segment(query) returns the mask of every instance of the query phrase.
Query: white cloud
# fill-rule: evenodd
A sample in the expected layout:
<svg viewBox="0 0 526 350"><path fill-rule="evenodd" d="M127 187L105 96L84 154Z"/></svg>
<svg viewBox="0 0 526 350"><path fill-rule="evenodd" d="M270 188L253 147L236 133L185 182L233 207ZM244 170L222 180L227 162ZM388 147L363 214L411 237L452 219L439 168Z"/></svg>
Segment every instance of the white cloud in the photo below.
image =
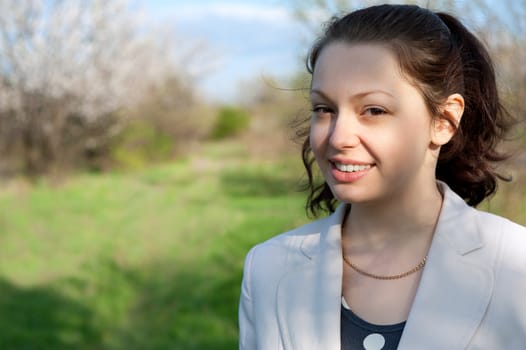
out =
<svg viewBox="0 0 526 350"><path fill-rule="evenodd" d="M192 4L174 7L167 16L183 20L202 20L208 17L212 17L224 19L230 19L238 21L255 21L274 22L293 21L290 11L286 7L266 5L231 3L217 3L213 4Z"/></svg>

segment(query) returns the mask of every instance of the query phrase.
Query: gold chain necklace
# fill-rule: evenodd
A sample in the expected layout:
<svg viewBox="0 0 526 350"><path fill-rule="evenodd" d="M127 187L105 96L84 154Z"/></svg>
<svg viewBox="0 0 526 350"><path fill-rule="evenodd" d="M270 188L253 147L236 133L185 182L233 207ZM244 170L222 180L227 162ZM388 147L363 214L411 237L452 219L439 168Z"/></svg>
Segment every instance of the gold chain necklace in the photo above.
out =
<svg viewBox="0 0 526 350"><path fill-rule="evenodd" d="M352 269L361 274L368 277L380 280L391 280L400 279L410 275L420 270L425 266L427 259L427 255L421 260L417 266L406 272L400 274L384 276L375 274L369 273L359 268L351 262L348 256L343 255L344 260Z"/></svg>

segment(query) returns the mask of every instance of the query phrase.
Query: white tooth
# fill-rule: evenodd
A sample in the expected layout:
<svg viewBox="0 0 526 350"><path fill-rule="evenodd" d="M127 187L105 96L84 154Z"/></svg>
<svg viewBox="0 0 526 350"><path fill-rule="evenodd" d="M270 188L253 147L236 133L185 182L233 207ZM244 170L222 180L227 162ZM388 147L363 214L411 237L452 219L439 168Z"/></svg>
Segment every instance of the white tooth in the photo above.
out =
<svg viewBox="0 0 526 350"><path fill-rule="evenodd" d="M362 171L370 168L370 165L357 165L347 164L335 163L336 168L341 171L346 172L353 172Z"/></svg>

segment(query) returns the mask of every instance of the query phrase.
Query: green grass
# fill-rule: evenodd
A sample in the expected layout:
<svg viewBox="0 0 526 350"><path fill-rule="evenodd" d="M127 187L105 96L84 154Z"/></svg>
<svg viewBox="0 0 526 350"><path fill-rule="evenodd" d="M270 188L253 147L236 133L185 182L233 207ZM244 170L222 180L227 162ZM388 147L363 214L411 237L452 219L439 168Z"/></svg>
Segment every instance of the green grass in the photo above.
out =
<svg viewBox="0 0 526 350"><path fill-rule="evenodd" d="M0 188L0 349L15 350L106 349L110 350L157 349L237 349L237 309L244 256L252 245L307 221L303 212L304 195L297 192L298 178L302 171L297 158L272 162L250 159L243 147L231 142L209 144L189 159L134 172L76 176L57 186L43 182L30 186L18 181ZM503 192L483 207L526 225L526 185L503 187Z"/></svg>
<svg viewBox="0 0 526 350"><path fill-rule="evenodd" d="M201 156L128 174L80 175L58 186L43 182L33 186L4 186L0 193L0 349L233 349L237 347L237 307L244 255L253 244L306 221L303 211L303 195L297 192L298 163L245 160L241 147L226 143L206 147Z"/></svg>

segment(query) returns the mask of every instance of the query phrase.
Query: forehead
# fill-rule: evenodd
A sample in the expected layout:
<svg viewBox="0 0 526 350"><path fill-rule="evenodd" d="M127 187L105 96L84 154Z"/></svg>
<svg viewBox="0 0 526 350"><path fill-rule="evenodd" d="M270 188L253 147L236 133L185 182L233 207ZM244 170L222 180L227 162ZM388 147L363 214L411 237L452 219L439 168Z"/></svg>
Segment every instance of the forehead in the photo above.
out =
<svg viewBox="0 0 526 350"><path fill-rule="evenodd" d="M312 78L312 88L326 90L335 87L341 88L343 85L352 90L382 89L395 90L402 84L408 84L402 75L399 63L393 51L384 45L378 44L368 44L362 43L352 44L336 42L328 45L321 52L316 62Z"/></svg>

